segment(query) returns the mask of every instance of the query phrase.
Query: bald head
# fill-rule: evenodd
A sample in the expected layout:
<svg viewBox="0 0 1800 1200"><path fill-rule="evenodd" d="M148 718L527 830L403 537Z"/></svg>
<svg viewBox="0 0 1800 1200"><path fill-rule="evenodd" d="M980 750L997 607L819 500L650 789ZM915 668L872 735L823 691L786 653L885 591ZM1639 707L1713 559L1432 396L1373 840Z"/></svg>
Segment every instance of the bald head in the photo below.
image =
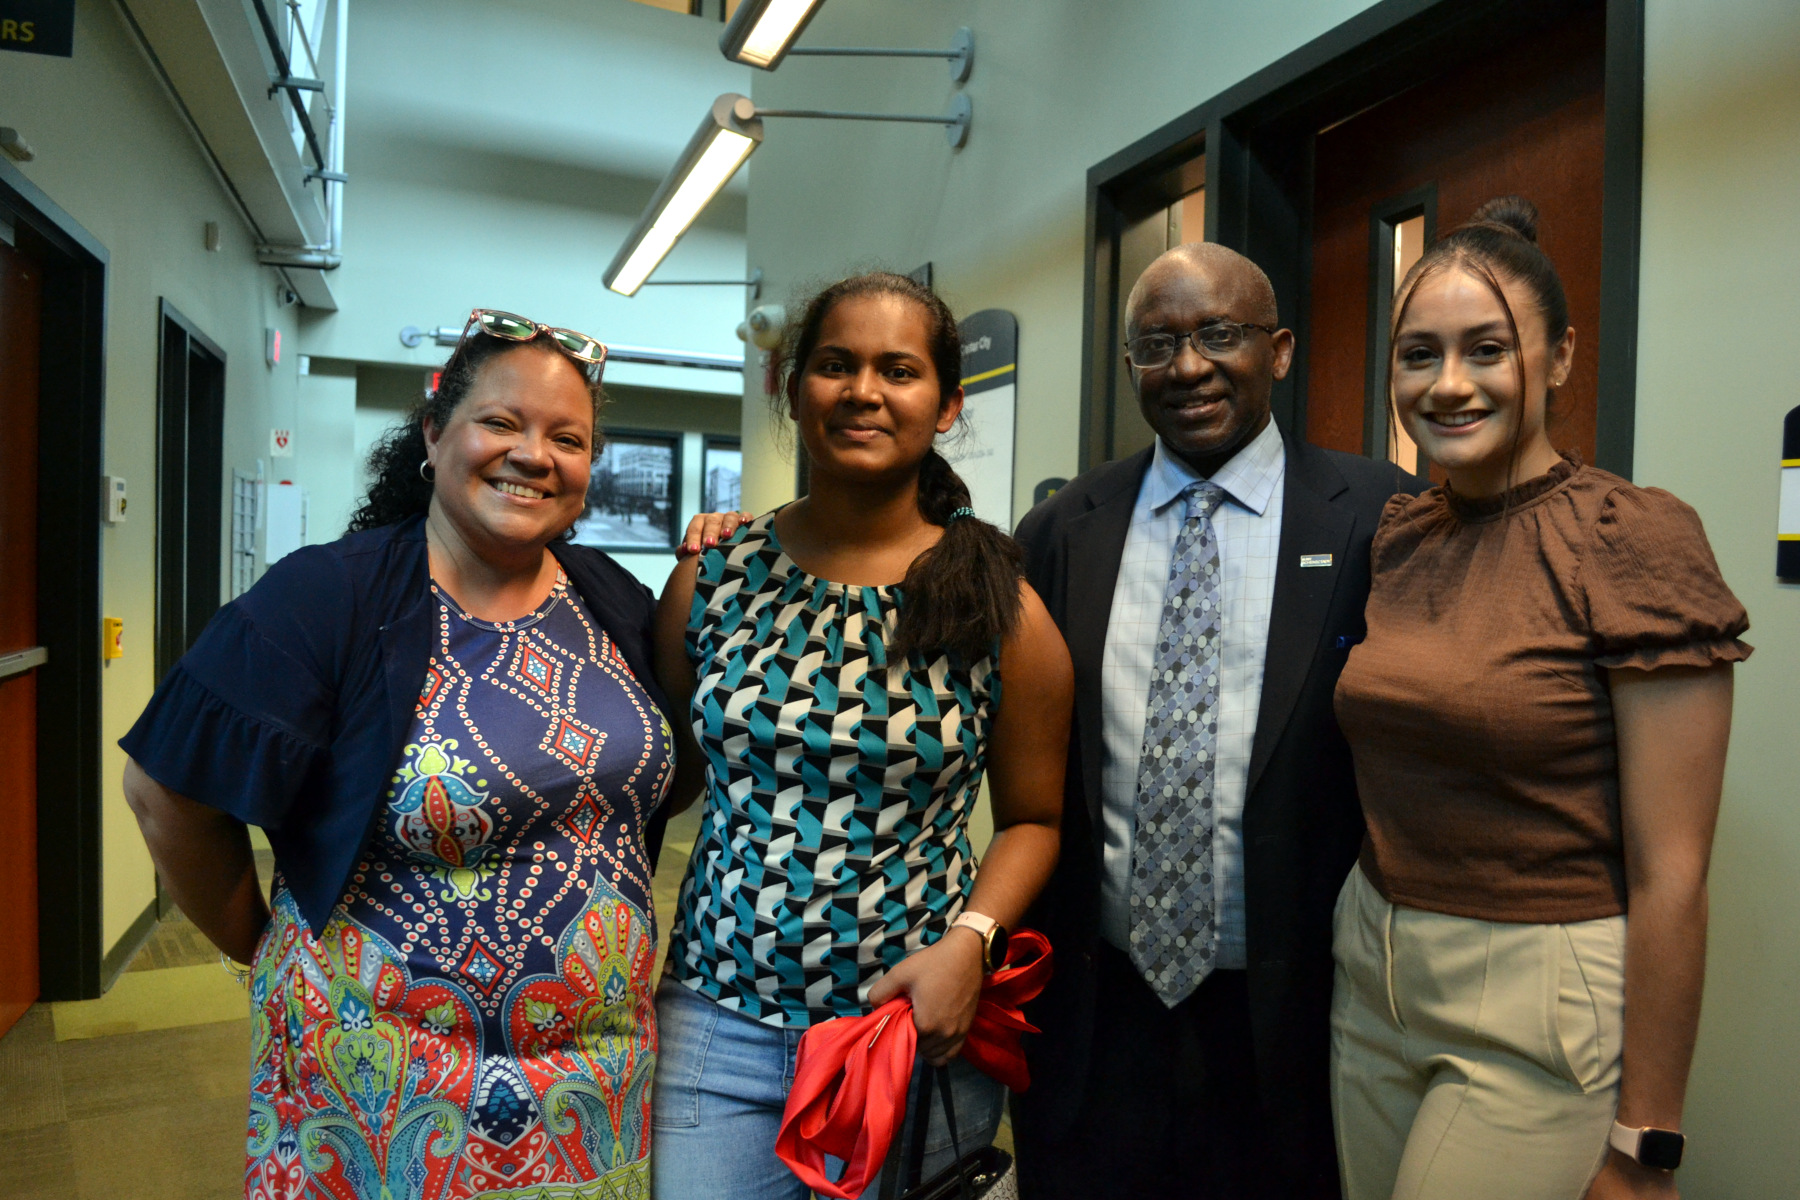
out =
<svg viewBox="0 0 1800 1200"><path fill-rule="evenodd" d="M1278 323L1276 296L1266 273L1252 261L1236 251L1216 243L1196 242L1176 246L1157 258L1137 279L1128 297L1125 312L1128 335L1137 331L1140 316L1156 294L1171 283L1202 276L1223 307L1218 316L1273 327Z"/></svg>
<svg viewBox="0 0 1800 1200"><path fill-rule="evenodd" d="M1138 279L1126 303L1127 338L1154 337L1161 351L1174 342L1173 357L1152 367L1127 359L1143 416L1168 450L1208 477L1271 422L1270 396L1274 381L1284 378L1291 363L1294 343L1291 331L1278 328L1275 295L1266 274L1242 254L1216 244L1196 243L1178 246L1156 259ZM1226 320L1246 327L1230 349L1209 349L1192 334ZM1151 362L1161 355L1149 347Z"/></svg>

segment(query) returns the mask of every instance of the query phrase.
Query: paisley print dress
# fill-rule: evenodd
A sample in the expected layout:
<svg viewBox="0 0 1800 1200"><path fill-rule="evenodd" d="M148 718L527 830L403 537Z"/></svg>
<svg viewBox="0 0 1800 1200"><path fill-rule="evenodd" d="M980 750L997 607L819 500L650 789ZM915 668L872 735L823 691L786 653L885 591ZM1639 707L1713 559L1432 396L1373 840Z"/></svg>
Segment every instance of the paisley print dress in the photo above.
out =
<svg viewBox="0 0 1800 1200"><path fill-rule="evenodd" d="M364 855L322 936L314 937L278 880L271 924L252 964L253 1060L246 1195L254 1200L587 1200L649 1197L650 1094L657 1043L651 987L655 939L643 827L670 783L674 754L669 726L564 578L543 605L522 619L494 624L474 619L434 585L436 632L410 735Z"/></svg>

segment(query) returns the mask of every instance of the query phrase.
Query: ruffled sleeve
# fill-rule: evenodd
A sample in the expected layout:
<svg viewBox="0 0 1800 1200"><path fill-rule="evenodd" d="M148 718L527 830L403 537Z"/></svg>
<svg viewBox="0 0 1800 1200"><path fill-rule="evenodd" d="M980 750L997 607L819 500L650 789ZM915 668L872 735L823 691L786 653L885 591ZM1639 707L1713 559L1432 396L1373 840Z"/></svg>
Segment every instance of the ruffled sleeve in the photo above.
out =
<svg viewBox="0 0 1800 1200"><path fill-rule="evenodd" d="M1404 538L1404 531L1412 528L1430 508L1429 504L1421 504L1421 495L1403 492L1393 495L1386 501L1373 536L1371 547L1371 561L1374 569L1378 571L1388 549L1399 539ZM1431 494L1425 492L1424 497L1429 500Z"/></svg>
<svg viewBox="0 0 1800 1200"><path fill-rule="evenodd" d="M326 786L336 693L320 676L330 674L330 660L316 653L348 613L330 601L331 587L320 587L318 556L301 553L276 566L245 596L219 610L189 652L171 669L120 746L155 780L171 790L254 825L278 830L306 789Z"/></svg>
<svg viewBox="0 0 1800 1200"><path fill-rule="evenodd" d="M1746 611L1722 578L1696 511L1666 491L1625 486L1614 489L1604 503L1582 571L1598 666L1647 670L1668 666L1707 666L1744 661L1753 649L1739 638L1750 626Z"/></svg>

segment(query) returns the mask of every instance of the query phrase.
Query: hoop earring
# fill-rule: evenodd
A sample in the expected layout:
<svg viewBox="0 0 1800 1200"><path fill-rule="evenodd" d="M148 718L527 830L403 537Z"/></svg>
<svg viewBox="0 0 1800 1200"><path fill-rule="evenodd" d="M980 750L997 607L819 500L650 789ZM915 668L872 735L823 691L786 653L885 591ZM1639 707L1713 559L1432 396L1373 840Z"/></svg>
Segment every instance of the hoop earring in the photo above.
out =
<svg viewBox="0 0 1800 1200"><path fill-rule="evenodd" d="M421 461L418 471L422 480L428 484L433 484L435 481L435 468L431 466L428 459Z"/></svg>

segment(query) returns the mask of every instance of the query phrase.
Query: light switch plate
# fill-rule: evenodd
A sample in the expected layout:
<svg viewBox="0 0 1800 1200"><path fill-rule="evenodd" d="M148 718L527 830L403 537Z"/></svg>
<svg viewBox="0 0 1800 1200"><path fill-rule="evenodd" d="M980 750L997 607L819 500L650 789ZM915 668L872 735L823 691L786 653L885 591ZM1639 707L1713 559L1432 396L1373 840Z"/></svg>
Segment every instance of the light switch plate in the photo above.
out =
<svg viewBox="0 0 1800 1200"><path fill-rule="evenodd" d="M125 522L128 501L126 480L122 477L104 476L103 484L104 521L111 526Z"/></svg>

